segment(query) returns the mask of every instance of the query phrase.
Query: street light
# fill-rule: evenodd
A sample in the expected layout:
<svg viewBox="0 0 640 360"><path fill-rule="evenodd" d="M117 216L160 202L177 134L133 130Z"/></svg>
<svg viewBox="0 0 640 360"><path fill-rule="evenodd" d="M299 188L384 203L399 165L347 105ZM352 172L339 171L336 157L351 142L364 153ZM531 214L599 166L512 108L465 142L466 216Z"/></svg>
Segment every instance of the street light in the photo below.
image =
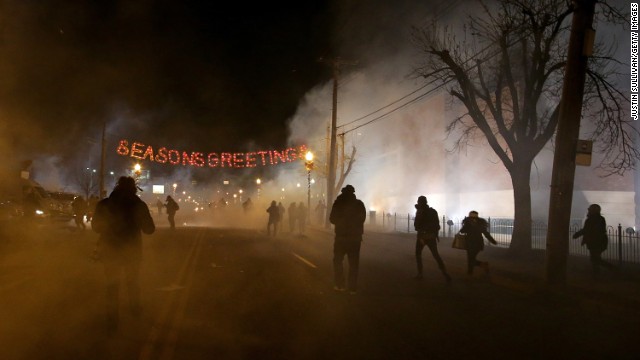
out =
<svg viewBox="0 0 640 360"><path fill-rule="evenodd" d="M173 186L173 196L175 199L176 193L176 189L178 185L177 183L173 183L172 188Z"/></svg>
<svg viewBox="0 0 640 360"><path fill-rule="evenodd" d="M311 171L314 167L313 158L314 157L312 152L308 151L305 155L305 169L307 170L308 180L308 201L307 208L308 213L307 215L309 220L310 218L310 212L311 206L310 201L311 195L310 197L311 179Z"/></svg>
<svg viewBox="0 0 640 360"><path fill-rule="evenodd" d="M138 181L141 174L141 165L137 163L134 166L134 174L136 181Z"/></svg>
<svg viewBox="0 0 640 360"><path fill-rule="evenodd" d="M96 169L92 169L88 167L86 169L88 173L89 181L89 182L86 195L87 195L87 199L89 197L93 189L93 177L96 172Z"/></svg>
<svg viewBox="0 0 640 360"><path fill-rule="evenodd" d="M256 179L257 189L257 197L259 201L260 195L260 191L261 179L259 178Z"/></svg>

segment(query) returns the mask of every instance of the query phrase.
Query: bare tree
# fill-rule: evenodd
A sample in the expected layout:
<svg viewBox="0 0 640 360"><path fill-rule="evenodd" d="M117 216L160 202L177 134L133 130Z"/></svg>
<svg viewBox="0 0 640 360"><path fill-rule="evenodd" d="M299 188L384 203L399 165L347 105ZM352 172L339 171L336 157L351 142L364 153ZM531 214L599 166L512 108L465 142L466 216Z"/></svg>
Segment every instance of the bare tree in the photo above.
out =
<svg viewBox="0 0 640 360"><path fill-rule="evenodd" d="M460 30L442 26L436 22L422 28L415 28L413 34L414 42L423 56L423 62L415 68L415 75L449 91L455 101L461 102L466 112L447 125L447 133L457 134L456 149L478 138L485 138L510 175L514 193L514 226L510 252L518 256L531 250L531 200L530 177L533 160L553 137L558 123L559 105L566 58L570 17L574 10L571 0L498 0L490 4L478 1L482 13L471 15ZM605 54L592 57L588 69L583 116L592 122L594 130L591 135L605 155L600 167L609 173L623 174L640 156L632 141L634 129L626 111L629 100L622 92L616 89L612 79L618 74L612 66L613 58ZM621 23L626 19L618 9L600 1L599 15L607 20ZM609 50L599 46L598 51Z"/></svg>
<svg viewBox="0 0 640 360"><path fill-rule="evenodd" d="M355 146L352 146L351 156L346 156L342 153L341 169L339 178L336 184L334 193L337 194L339 193L346 179L350 173L352 169L354 162L355 162L356 148ZM346 162L346 167L344 166Z"/></svg>
<svg viewBox="0 0 640 360"><path fill-rule="evenodd" d="M88 199L90 195L96 194L99 189L99 182L96 174L92 170L88 169L81 168L77 168L73 173L72 178L73 185L78 189L79 189L85 198Z"/></svg>
<svg viewBox="0 0 640 360"><path fill-rule="evenodd" d="M351 171L356 160L356 156L357 150L355 146L352 146L351 153L350 155L346 156L342 150L340 161L340 167L338 175L339 176L334 188L334 194L339 194L342 187ZM317 166L316 168L319 176L327 178L326 166ZM330 211L332 203L328 203L327 206L328 206L327 211Z"/></svg>

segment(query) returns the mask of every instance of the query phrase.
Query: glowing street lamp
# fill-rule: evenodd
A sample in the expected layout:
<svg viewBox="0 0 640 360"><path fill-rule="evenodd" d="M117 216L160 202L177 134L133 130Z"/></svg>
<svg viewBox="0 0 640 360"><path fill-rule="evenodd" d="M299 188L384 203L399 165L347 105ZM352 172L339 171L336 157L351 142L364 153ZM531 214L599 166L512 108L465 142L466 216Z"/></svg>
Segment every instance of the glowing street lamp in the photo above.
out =
<svg viewBox="0 0 640 360"><path fill-rule="evenodd" d="M136 181L140 179L139 178L141 174L141 165L137 163L134 166L134 173L133 171Z"/></svg>
<svg viewBox="0 0 640 360"><path fill-rule="evenodd" d="M87 197L89 197L90 193L93 192L93 177L96 172L96 169L92 169L88 167L86 168L89 174L89 187L87 193Z"/></svg>
<svg viewBox="0 0 640 360"><path fill-rule="evenodd" d="M256 179L257 189L257 197L259 200L260 196L261 187L260 189L261 182L261 179L259 178Z"/></svg>
<svg viewBox="0 0 640 360"><path fill-rule="evenodd" d="M177 183L173 183L172 188L173 186L173 196L175 199L176 193L176 189L178 185Z"/></svg>
<svg viewBox="0 0 640 360"><path fill-rule="evenodd" d="M310 197L311 179L311 170L313 170L314 166L313 159L314 157L312 152L308 151L305 155L305 169L307 170L308 180L308 196L307 213L308 219L310 219L310 212L311 206L310 201L311 195Z"/></svg>

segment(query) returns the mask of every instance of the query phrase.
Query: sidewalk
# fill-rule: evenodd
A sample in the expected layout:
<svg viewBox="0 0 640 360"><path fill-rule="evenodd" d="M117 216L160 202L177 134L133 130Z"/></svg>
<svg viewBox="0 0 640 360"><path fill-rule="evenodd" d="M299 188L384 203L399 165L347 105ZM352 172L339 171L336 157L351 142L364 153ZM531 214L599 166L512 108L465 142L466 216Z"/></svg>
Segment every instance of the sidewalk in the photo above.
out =
<svg viewBox="0 0 640 360"><path fill-rule="evenodd" d="M494 284L530 294L548 294L553 293L579 302L582 307L594 308L599 311L615 311L640 310L640 266L636 264L614 264L617 270L613 271L602 269L599 278L593 279L590 261L587 257L571 256L567 259L567 272L566 285L552 289L546 285L546 252L537 249L527 259L510 259L506 248L487 246L479 257L491 262L491 277ZM444 239L440 244L444 247L449 247L452 239Z"/></svg>
<svg viewBox="0 0 640 360"><path fill-rule="evenodd" d="M627 310L640 311L640 264L622 263L613 263L616 267L616 272L602 269L599 279L593 279L589 258L585 256L569 256L567 260L567 277L565 286L551 288L546 285L546 252L542 250L533 250L530 256L523 259L514 259L509 256L507 248L486 245L484 250L478 256L479 261L490 261L490 280L492 284L528 295L537 296L558 296L570 301L579 302L581 307L594 308L600 311L610 311L623 312ZM443 258L454 258L458 264L466 264L466 251L451 248L452 238L445 237L440 239L438 247ZM365 226L365 232L395 236L404 240L415 240L415 233L381 231L379 227ZM611 305L606 307L602 305Z"/></svg>

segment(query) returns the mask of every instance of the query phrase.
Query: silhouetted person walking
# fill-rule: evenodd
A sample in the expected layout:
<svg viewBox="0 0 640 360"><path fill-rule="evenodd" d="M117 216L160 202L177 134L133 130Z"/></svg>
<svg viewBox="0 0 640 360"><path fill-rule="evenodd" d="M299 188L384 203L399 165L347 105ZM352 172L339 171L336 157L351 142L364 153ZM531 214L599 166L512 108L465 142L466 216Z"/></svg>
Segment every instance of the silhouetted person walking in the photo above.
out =
<svg viewBox="0 0 640 360"><path fill-rule="evenodd" d="M316 220L317 224L320 225L323 223L324 213L325 215L326 206L323 200L321 198L315 208Z"/></svg>
<svg viewBox="0 0 640 360"><path fill-rule="evenodd" d="M288 213L289 229L292 234L295 230L297 218L297 207L295 202L291 202L288 208Z"/></svg>
<svg viewBox="0 0 640 360"><path fill-rule="evenodd" d="M179 210L179 206L175 200L170 196L167 196L166 201L165 208L166 206L166 212L168 216L168 220L170 225L170 229L174 230L175 228L175 215L178 210Z"/></svg>
<svg viewBox="0 0 640 360"><path fill-rule="evenodd" d="M28 219L35 219L36 211L41 208L40 202L36 194L34 189L30 187L26 187L24 191L23 196L23 216Z"/></svg>
<svg viewBox="0 0 640 360"><path fill-rule="evenodd" d="M444 276L447 283L451 283L451 278L447 272L443 261L439 254L437 246L438 237L438 233L440 229L439 217L437 212L434 208L428 207L426 196L419 196L415 206L416 212L414 223L414 227L417 232L415 251L417 266L417 272L416 279L423 279L422 251L425 245L428 247L437 263L439 268Z"/></svg>
<svg viewBox="0 0 640 360"><path fill-rule="evenodd" d="M164 208L164 204L158 197L156 204L157 210L159 215L162 214L162 209Z"/></svg>
<svg viewBox="0 0 640 360"><path fill-rule="evenodd" d="M576 239L582 236L583 237L581 245L586 245L589 251L591 264L592 264L593 276L597 278L601 266L610 269L614 269L613 265L603 260L601 255L607 248L608 244L607 227L605 218L601 214L601 207L597 204L591 204L588 208L587 218L584 223L583 228L574 234L572 238Z"/></svg>
<svg viewBox="0 0 640 360"><path fill-rule="evenodd" d="M276 201L272 201L270 206L266 211L269 215L267 227L267 232L269 237L271 234L271 228L273 225L273 235L276 236L277 234L277 230L280 219L280 210L277 205Z"/></svg>
<svg viewBox="0 0 640 360"><path fill-rule="evenodd" d="M155 230L155 226L147 205L136 194L137 188L133 177L121 177L110 196L102 200L97 204L92 223L92 229L100 234L101 256L104 265L107 284L106 288L107 304L107 329L110 335L117 331L118 323L120 274L124 272L126 285L128 290L130 309L133 316L139 316L141 312L139 277L140 264L142 256L142 239L141 232L152 234Z"/></svg>
<svg viewBox="0 0 640 360"><path fill-rule="evenodd" d="M252 212L253 208L253 204L251 198L249 197L242 205L243 211L245 215L249 214Z"/></svg>
<svg viewBox="0 0 640 360"><path fill-rule="evenodd" d="M92 221L93 215L95 212L96 206L100 199L97 196L93 195L88 198L87 203L88 201L88 206L86 214L88 222Z"/></svg>
<svg viewBox="0 0 640 360"><path fill-rule="evenodd" d="M283 227L284 215L286 213L286 209L282 203L283 202L278 202L279 217L277 222L277 226L279 231L282 232Z"/></svg>
<svg viewBox="0 0 640 360"><path fill-rule="evenodd" d="M334 272L335 290L340 291L345 291L345 282L343 266L343 261L346 254L349 264L348 281L348 288L351 294L355 294L357 290L357 284L359 264L359 258L363 232L364 222L366 218L366 210L362 201L356 198L354 186L346 185L333 203L330 215L330 221L335 227L334 255L333 260Z"/></svg>
<svg viewBox="0 0 640 360"><path fill-rule="evenodd" d="M462 226L460 233L466 233L467 269L468 275L472 275L475 266L481 266L487 275L489 272L489 263L487 262L478 261L476 258L480 251L484 250L484 242L483 235L493 244L498 244L496 242L488 231L488 224L485 219L478 217L478 211L470 211L469 216L463 219Z"/></svg>
<svg viewBox="0 0 640 360"><path fill-rule="evenodd" d="M84 218L87 211L87 203L82 196L77 196L72 203L72 209L74 213L74 220L77 228L87 229L84 222Z"/></svg>

